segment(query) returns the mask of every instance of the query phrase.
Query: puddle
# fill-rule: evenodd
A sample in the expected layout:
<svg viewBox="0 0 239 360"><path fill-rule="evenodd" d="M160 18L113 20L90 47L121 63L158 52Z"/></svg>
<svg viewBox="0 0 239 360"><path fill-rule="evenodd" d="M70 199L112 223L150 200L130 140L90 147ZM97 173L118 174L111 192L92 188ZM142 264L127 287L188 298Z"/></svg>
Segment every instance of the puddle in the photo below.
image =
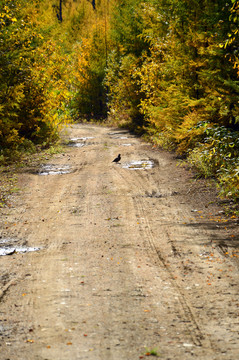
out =
<svg viewBox="0 0 239 360"><path fill-rule="evenodd" d="M39 175L58 175L67 174L71 172L71 167L68 165L59 165L50 164L46 165L43 165L39 172Z"/></svg>
<svg viewBox="0 0 239 360"><path fill-rule="evenodd" d="M152 160L136 160L126 163L123 164L122 167L123 168L131 170L144 170L150 169L154 167L154 161Z"/></svg>
<svg viewBox="0 0 239 360"><path fill-rule="evenodd" d="M25 245L27 244L19 244L20 240L15 238L4 238L0 237L0 256L11 255L17 253L24 253L38 251L41 249L38 247L29 247Z"/></svg>
<svg viewBox="0 0 239 360"><path fill-rule="evenodd" d="M76 142L80 140L82 140L82 138L76 137L75 138L71 138L70 141L71 142Z"/></svg>
<svg viewBox="0 0 239 360"><path fill-rule="evenodd" d="M161 198L165 197L164 198L177 195L180 194L176 191L165 192L164 194L157 190L153 190L152 192L146 191L144 196L148 198Z"/></svg>
<svg viewBox="0 0 239 360"><path fill-rule="evenodd" d="M161 198L165 196L159 191L152 190L154 191L150 192L146 191L145 193L145 197L154 198Z"/></svg>
<svg viewBox="0 0 239 360"><path fill-rule="evenodd" d="M73 147L79 147L79 148L84 146L86 145L85 141L91 139L95 138L90 136L88 137L79 137L71 138L67 144L68 146Z"/></svg>
<svg viewBox="0 0 239 360"><path fill-rule="evenodd" d="M125 140L129 138L130 137L126 135L128 135L128 131L121 131L119 132L111 132L107 134L111 137L111 138Z"/></svg>
<svg viewBox="0 0 239 360"><path fill-rule="evenodd" d="M0 256L10 255L16 253L24 253L38 251L41 249L37 247L30 247L18 246L16 247L10 247L0 248Z"/></svg>
<svg viewBox="0 0 239 360"><path fill-rule="evenodd" d="M72 147L81 147L85 146L85 143L73 142L75 141L70 140L70 141L67 145L67 146Z"/></svg>
<svg viewBox="0 0 239 360"><path fill-rule="evenodd" d="M116 131L110 132L107 134L110 136L122 136L128 134L128 130L124 130L120 131Z"/></svg>
<svg viewBox="0 0 239 360"><path fill-rule="evenodd" d="M70 139L70 141L76 142L79 141L85 141L89 139L94 139L94 137L90 136L88 137L78 137Z"/></svg>
<svg viewBox="0 0 239 360"><path fill-rule="evenodd" d="M5 238L4 239L0 238L0 245L3 244L9 243L7 244L12 243L10 244L17 242L18 240L17 239Z"/></svg>
<svg viewBox="0 0 239 360"><path fill-rule="evenodd" d="M128 143L129 144L126 143L121 145L124 146L132 146L132 144Z"/></svg>

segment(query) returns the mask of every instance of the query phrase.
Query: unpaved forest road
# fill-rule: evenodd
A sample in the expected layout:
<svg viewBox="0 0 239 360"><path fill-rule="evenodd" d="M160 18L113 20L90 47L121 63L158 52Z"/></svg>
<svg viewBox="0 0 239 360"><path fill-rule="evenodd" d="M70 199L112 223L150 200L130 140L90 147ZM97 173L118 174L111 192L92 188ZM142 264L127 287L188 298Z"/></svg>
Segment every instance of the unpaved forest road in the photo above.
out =
<svg viewBox="0 0 239 360"><path fill-rule="evenodd" d="M69 174L46 176L24 171L19 176L19 183L22 191L12 196L13 207L3 209L1 219L1 242L11 239L21 245L41 247L40 251L0 256L1 277L0 304L0 360L75 360L79 359L102 360L130 360L155 357L145 355L145 346L150 351L156 347L160 359L216 359L239 359L238 239L235 219L224 219L216 205L211 204L209 190L203 184L198 188L189 171L177 165L173 155L156 150L125 131L89 125L75 125L70 127L65 138L92 137L75 140L84 142L84 147L66 147L64 154L57 155L49 161L56 165L69 165L73 171ZM143 169L137 170L123 168L130 160L144 160ZM119 153L123 154L120 165L111 162ZM155 168L145 169L146 162L153 158Z"/></svg>

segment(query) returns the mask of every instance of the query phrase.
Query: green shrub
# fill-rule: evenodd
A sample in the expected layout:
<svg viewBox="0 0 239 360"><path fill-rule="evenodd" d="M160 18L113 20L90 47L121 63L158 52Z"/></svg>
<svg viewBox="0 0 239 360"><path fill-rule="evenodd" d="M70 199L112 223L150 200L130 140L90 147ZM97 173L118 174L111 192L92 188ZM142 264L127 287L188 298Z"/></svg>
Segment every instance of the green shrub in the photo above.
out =
<svg viewBox="0 0 239 360"><path fill-rule="evenodd" d="M206 136L203 143L201 143L190 152L188 160L198 171L202 175L206 177L213 177L217 178L219 182L220 192L221 195L235 199L239 199L239 132L233 131L223 126L219 127L215 127L207 128L205 131Z"/></svg>
<svg viewBox="0 0 239 360"><path fill-rule="evenodd" d="M239 199L239 159L238 157L237 163L234 168L228 169L221 169L220 173L218 177L219 182L220 186L220 195L223 197L231 198L235 200Z"/></svg>

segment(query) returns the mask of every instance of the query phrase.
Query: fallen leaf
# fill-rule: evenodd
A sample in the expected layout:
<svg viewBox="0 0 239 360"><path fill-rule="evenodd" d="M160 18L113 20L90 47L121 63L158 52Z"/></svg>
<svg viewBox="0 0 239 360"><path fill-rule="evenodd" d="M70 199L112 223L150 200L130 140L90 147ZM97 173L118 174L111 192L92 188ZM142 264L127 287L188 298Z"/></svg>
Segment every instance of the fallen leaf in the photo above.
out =
<svg viewBox="0 0 239 360"><path fill-rule="evenodd" d="M72 345L72 342L69 342L65 345Z"/></svg>

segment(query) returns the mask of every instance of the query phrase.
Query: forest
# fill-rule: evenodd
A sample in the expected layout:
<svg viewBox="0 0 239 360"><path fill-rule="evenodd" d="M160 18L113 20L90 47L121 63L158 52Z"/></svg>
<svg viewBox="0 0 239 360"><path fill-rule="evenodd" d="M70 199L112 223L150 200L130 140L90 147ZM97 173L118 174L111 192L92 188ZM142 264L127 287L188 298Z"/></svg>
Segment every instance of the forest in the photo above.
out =
<svg viewBox="0 0 239 360"><path fill-rule="evenodd" d="M40 148L47 148L57 141L62 126L73 121L95 121L128 128L160 147L175 152L197 170L199 175L216 180L222 197L238 201L239 195L239 4L237 0L142 0L35 0L31 2L24 0L0 0L0 163L4 164L19 157L22 152L33 152Z"/></svg>

